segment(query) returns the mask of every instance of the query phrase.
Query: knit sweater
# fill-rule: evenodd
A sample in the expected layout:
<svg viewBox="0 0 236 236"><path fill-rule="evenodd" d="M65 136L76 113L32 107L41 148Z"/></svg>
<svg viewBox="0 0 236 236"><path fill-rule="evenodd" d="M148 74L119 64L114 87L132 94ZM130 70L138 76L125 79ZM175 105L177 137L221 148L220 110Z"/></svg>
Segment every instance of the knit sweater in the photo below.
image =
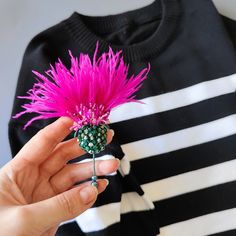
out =
<svg viewBox="0 0 236 236"><path fill-rule="evenodd" d="M151 68L149 76L135 97L146 104L130 103L121 106L111 113L110 126L115 132L114 139L96 159L107 159L117 157L122 161L118 172L107 176L110 182L105 192L100 195L93 207L75 219L60 226L56 235L119 236L135 235L140 236L169 236L236 235L236 101L235 97L236 83L236 54L235 50L236 40L236 24L233 20L220 16L211 0L157 0L148 6L121 14L98 17L86 16L76 12L58 24L36 35L30 42L25 52L16 90L16 96L25 95L35 81L32 70L36 70L42 73L59 58L70 67L69 49L76 57L82 52L92 56L97 40L100 44L99 53L106 51L110 45L114 51L122 50L126 63L130 63L129 74L136 74L150 62ZM9 138L13 156L40 129L54 120L37 121L24 132L22 127L34 114L28 114L16 120L10 119L9 126ZM22 110L21 105L27 101L15 98L12 115ZM70 161L73 163L88 159L88 154Z"/></svg>

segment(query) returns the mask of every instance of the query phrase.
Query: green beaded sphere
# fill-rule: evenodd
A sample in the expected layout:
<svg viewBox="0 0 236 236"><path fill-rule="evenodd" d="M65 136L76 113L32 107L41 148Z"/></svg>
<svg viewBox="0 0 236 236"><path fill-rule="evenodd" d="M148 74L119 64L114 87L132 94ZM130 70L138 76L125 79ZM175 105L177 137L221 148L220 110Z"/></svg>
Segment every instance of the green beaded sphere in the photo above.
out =
<svg viewBox="0 0 236 236"><path fill-rule="evenodd" d="M108 127L105 125L97 125L99 126L91 125L86 125L84 126L78 130L78 140L81 147L82 148L88 153L92 154L96 154L100 152L105 149L106 143L106 139Z"/></svg>

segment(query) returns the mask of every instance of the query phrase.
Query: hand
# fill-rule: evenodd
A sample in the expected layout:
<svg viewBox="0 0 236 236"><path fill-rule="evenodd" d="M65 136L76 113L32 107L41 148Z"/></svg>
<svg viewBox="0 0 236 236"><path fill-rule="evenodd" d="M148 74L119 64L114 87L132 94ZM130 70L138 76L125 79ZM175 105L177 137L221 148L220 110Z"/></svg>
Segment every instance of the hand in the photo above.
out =
<svg viewBox="0 0 236 236"><path fill-rule="evenodd" d="M49 236L54 235L60 223L67 220L74 218L93 205L98 194L105 190L108 182L105 180L98 180L98 189L87 182L75 187L75 184L92 176L92 163L71 164L67 164L68 161L85 153L79 146L75 138L63 142L61 141L71 132L69 129L73 122L68 118L62 117L37 133L20 151L13 160L12 160L0 170L0 227L1 235L6 236ZM105 175L117 170L119 163L117 159L102 161L96 161L97 175ZM114 133L109 129L106 141L110 142Z"/></svg>

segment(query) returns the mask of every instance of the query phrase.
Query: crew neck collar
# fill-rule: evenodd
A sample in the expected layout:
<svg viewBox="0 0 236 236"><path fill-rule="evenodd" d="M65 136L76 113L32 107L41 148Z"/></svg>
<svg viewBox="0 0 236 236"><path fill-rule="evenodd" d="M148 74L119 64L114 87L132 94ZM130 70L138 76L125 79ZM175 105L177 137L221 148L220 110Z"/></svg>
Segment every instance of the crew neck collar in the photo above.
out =
<svg viewBox="0 0 236 236"><path fill-rule="evenodd" d="M161 53L161 52L169 43L172 38L173 40L173 35L177 27L178 20L180 16L180 11L179 0L156 0L148 6L134 10L114 15L102 16L87 16L80 14L82 13L74 12L69 19L68 17L67 25L75 39L79 44L81 48L94 52L96 42L99 42L99 51L107 51L109 46L115 51L121 50L124 57L127 62L140 61L148 59ZM160 12L161 16L160 24L157 27L153 34L146 39L140 42L134 44L128 45L117 45L110 43L102 38L98 36L88 28L84 22L85 21L96 26L96 28L102 31L108 30L119 23L122 25L129 15L135 14L138 17L143 15L143 13L148 14L151 10L151 12L156 11L157 16Z"/></svg>

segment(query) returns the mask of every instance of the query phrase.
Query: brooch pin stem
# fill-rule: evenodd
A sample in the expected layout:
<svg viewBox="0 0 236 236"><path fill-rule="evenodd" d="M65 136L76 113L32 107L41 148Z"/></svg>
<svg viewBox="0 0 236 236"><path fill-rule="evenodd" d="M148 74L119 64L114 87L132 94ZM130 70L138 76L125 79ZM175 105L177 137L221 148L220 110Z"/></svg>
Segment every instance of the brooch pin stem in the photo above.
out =
<svg viewBox="0 0 236 236"><path fill-rule="evenodd" d="M92 180L91 184L96 187L98 186L97 182L96 167L96 162L95 164L96 158L95 154L99 153L105 149L108 126L106 125L101 124L99 125L85 125L83 126L75 132L74 137L78 136L77 137L77 141L78 141L81 148L87 152L87 153L92 154L93 161L93 174L91 178Z"/></svg>
<svg viewBox="0 0 236 236"><path fill-rule="evenodd" d="M91 178L92 180L91 185L96 186L94 187L98 187L97 180L96 170L95 161L95 154L93 154L93 176Z"/></svg>

